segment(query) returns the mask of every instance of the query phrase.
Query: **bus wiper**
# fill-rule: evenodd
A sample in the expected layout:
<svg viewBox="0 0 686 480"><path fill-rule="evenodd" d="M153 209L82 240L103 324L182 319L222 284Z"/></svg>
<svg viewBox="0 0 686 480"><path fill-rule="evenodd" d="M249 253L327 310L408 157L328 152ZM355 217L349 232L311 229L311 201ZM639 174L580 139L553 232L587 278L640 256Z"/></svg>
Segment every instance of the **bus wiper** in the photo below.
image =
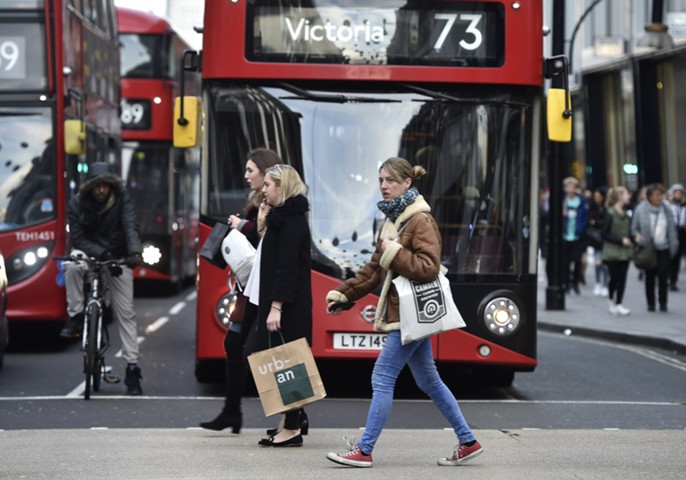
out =
<svg viewBox="0 0 686 480"><path fill-rule="evenodd" d="M414 85L406 84L402 85L407 89L430 97L437 101L447 101L477 105L482 105L486 104L502 106L520 107L529 107L529 104L522 102L516 102L491 99L480 99L456 97L451 95L426 89ZM426 100L414 99L412 101L421 102L426 102Z"/></svg>
<svg viewBox="0 0 686 480"><path fill-rule="evenodd" d="M383 99L366 97L348 96L341 94L326 94L314 93L300 88L288 83L278 82L276 85L295 94L297 96L287 97L281 97L284 99L307 99L320 102L339 103L398 103L402 101L395 99Z"/></svg>

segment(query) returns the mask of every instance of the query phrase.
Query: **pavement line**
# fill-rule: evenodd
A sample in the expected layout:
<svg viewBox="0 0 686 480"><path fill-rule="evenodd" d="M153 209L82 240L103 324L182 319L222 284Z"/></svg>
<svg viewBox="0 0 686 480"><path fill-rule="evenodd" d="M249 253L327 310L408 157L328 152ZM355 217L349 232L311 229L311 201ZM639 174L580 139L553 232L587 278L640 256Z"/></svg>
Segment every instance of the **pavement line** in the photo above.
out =
<svg viewBox="0 0 686 480"><path fill-rule="evenodd" d="M587 401L565 400L457 400L461 404L524 404L575 405L603 405L626 406L676 406L683 407L685 402L657 402L635 401ZM189 400L193 401L198 400L206 400L217 401L224 400L224 397L184 396L145 396L111 395L99 394L91 397L91 399L102 400L123 399L130 400ZM0 401L53 400L69 400L79 397L53 396L18 396L16 397L0 397ZM432 403L431 399L423 400L398 400L393 401L395 402ZM368 403L371 399L345 399L346 402L355 401ZM257 401L257 397L250 398Z"/></svg>
<svg viewBox="0 0 686 480"><path fill-rule="evenodd" d="M629 345L619 344L581 336L565 335L561 335L567 338L583 342L605 346L630 352L669 366L686 372L686 363L679 360L646 348ZM560 336L560 334L545 332L547 334L553 336Z"/></svg>
<svg viewBox="0 0 686 480"><path fill-rule="evenodd" d="M169 314L171 315L175 315L179 313L186 305L186 302L182 301L177 303L169 310Z"/></svg>
<svg viewBox="0 0 686 480"><path fill-rule="evenodd" d="M166 316L162 317L161 317L156 320L151 324L146 327L145 331L146 335L152 333L156 331L164 325L170 320L170 318Z"/></svg>
<svg viewBox="0 0 686 480"><path fill-rule="evenodd" d="M197 297L197 293L194 289L191 293L186 296L185 300L188 302L194 301Z"/></svg>

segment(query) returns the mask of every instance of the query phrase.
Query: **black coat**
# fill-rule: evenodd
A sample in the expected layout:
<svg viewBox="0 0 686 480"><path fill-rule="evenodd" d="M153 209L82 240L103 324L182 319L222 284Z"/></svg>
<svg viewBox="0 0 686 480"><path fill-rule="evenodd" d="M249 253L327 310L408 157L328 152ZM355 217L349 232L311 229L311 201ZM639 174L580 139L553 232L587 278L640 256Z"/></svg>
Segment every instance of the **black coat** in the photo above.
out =
<svg viewBox="0 0 686 480"><path fill-rule="evenodd" d="M81 189L79 194L70 200L67 211L70 231L70 238L72 248L81 250L91 257L99 258L106 250L121 258L142 252L141 241L137 229L133 202L127 191L119 184L112 182L112 199L105 205L98 204L93 198L89 189Z"/></svg>
<svg viewBox="0 0 686 480"><path fill-rule="evenodd" d="M309 209L309 203L303 195L287 199L282 206L272 208L267 217L267 230L262 241L260 267L259 303L256 323L251 329L246 345L246 355L269 348L269 334L266 324L273 300L283 302L281 317L281 331L286 342L305 337L311 345L312 321L311 263L311 236L306 214ZM276 346L282 343L278 334L274 333L271 337L271 345Z"/></svg>

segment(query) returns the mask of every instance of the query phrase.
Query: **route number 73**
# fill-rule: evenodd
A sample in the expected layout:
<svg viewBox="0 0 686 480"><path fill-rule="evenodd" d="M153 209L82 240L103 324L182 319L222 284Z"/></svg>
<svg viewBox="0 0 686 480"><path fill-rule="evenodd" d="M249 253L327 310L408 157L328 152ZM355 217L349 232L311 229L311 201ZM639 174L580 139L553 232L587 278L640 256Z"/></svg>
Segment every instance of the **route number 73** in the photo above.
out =
<svg viewBox="0 0 686 480"><path fill-rule="evenodd" d="M434 46L435 50L440 51L444 43L455 23L457 19L470 22L465 31L473 37L473 41L469 42L463 39L459 43L460 47L466 50L475 50L481 46L483 39L482 33L476 26L482 21L483 14L466 14L446 13L439 13L434 15L435 20L441 20L446 22Z"/></svg>

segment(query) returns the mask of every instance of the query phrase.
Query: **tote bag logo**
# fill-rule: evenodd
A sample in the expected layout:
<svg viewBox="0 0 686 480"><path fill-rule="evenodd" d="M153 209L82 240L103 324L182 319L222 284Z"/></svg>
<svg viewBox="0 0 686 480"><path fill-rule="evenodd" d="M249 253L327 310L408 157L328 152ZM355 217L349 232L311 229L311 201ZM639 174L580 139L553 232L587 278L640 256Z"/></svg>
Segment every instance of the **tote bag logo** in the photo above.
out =
<svg viewBox="0 0 686 480"><path fill-rule="evenodd" d="M307 372L306 365L302 363L289 368L275 372L274 375L281 398L284 405L288 405L314 396L312 385Z"/></svg>
<svg viewBox="0 0 686 480"><path fill-rule="evenodd" d="M423 282L410 281L413 291L417 315L419 323L433 323L446 315L446 309L445 300L439 280L437 279L431 282L421 283Z"/></svg>

